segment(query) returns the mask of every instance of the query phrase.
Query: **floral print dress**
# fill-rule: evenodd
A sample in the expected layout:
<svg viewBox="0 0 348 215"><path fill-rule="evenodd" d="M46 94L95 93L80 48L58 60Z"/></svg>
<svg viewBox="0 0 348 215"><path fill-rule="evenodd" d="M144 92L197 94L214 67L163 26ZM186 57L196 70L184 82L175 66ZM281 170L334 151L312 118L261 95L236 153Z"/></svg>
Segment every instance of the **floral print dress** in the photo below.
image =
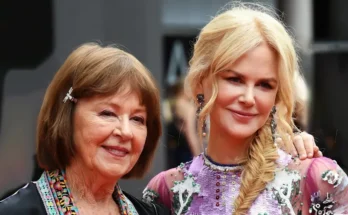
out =
<svg viewBox="0 0 348 215"><path fill-rule="evenodd" d="M328 158L324 157L309 159L302 161L293 158L282 150L278 150L279 156L274 180L267 184L266 188L262 191L253 203L248 212L251 215L302 215L313 214L315 215L348 214L348 179L346 173L338 166L336 162ZM191 161L180 166L160 173L152 179L143 192L143 199L150 202L155 201L164 204L171 209L173 215L212 215L233 214L234 210L234 201L238 196L243 168L243 166L223 165L214 162L203 153Z"/></svg>

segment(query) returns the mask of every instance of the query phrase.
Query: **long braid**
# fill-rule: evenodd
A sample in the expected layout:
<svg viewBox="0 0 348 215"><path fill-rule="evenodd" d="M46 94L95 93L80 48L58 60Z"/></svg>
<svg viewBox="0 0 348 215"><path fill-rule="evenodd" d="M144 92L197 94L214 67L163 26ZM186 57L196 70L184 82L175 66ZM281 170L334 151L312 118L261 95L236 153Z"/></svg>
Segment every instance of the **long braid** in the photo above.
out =
<svg viewBox="0 0 348 215"><path fill-rule="evenodd" d="M274 179L274 174L276 167L276 159L278 158L278 154L276 149L273 144L269 123L262 127L254 139L248 151L248 156L247 161L242 174L242 180L239 195L235 202L235 214L245 214L260 193L260 192L264 190L266 186L266 184Z"/></svg>

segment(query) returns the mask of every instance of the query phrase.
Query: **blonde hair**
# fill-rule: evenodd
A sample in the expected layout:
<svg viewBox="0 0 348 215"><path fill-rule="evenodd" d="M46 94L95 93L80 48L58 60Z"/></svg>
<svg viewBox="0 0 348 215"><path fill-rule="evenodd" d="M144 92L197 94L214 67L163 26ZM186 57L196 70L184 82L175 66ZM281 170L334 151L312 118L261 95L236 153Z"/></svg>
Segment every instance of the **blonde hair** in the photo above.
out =
<svg viewBox="0 0 348 215"><path fill-rule="evenodd" d="M213 80L211 85L212 89L212 95L205 105L199 116L199 127L200 131L205 118L209 115L218 93L217 84L215 78L218 73L241 57L246 53L264 42L268 44L275 52L278 58L278 67L279 87L276 98L277 114L276 112L277 128L277 133L284 141L286 147L289 143L287 134L292 135L293 124L292 115L294 104L293 84L294 72L298 70L298 62L292 38L279 20L272 15L272 11L264 7L254 4L239 4L238 7L233 7L222 13L214 18L202 29L194 46L194 51L192 59L190 61L190 69L185 83L186 91L194 98L198 91L203 80L209 77ZM270 118L265 125L258 130L248 150L248 156L244 159L245 163L239 195L235 202L235 214L245 214L253 202L265 187L267 183L273 180L276 167L276 160L278 156L277 150L273 143L270 125Z"/></svg>
<svg viewBox="0 0 348 215"><path fill-rule="evenodd" d="M308 109L310 97L310 92L303 76L300 72L297 71L294 78L295 98L294 119L297 127L298 127L302 130L303 130L307 129L308 123Z"/></svg>

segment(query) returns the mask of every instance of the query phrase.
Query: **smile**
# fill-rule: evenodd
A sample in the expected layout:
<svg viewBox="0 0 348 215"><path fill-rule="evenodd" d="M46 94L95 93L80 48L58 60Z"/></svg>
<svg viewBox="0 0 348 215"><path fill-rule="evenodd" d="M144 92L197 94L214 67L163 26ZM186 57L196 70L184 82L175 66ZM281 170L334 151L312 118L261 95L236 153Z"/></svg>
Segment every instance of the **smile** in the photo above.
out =
<svg viewBox="0 0 348 215"><path fill-rule="evenodd" d="M102 146L108 153L115 157L120 158L125 157L129 152L128 150L122 147L108 146Z"/></svg>
<svg viewBox="0 0 348 215"><path fill-rule="evenodd" d="M258 115L256 114L246 112L236 111L231 111L233 116L235 116L233 117L239 121L247 121L252 119L256 116Z"/></svg>

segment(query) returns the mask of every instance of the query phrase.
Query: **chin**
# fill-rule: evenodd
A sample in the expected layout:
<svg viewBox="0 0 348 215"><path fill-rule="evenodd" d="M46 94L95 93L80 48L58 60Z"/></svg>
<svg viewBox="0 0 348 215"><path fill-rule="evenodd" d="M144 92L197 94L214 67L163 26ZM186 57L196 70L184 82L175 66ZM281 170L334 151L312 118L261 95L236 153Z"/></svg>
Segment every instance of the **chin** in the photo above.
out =
<svg viewBox="0 0 348 215"><path fill-rule="evenodd" d="M98 172L99 172L105 177L111 178L115 178L117 179L122 177L129 172L128 168L126 168L126 165L116 164L103 164L98 168Z"/></svg>
<svg viewBox="0 0 348 215"><path fill-rule="evenodd" d="M243 127L230 129L226 132L230 135L228 136L238 139L246 139L252 137L258 131L255 129L251 129L250 126L246 127L247 126L241 126Z"/></svg>
<svg viewBox="0 0 348 215"><path fill-rule="evenodd" d="M255 133L251 132L230 132L230 136L233 137L235 138L233 139L247 139L253 136Z"/></svg>

